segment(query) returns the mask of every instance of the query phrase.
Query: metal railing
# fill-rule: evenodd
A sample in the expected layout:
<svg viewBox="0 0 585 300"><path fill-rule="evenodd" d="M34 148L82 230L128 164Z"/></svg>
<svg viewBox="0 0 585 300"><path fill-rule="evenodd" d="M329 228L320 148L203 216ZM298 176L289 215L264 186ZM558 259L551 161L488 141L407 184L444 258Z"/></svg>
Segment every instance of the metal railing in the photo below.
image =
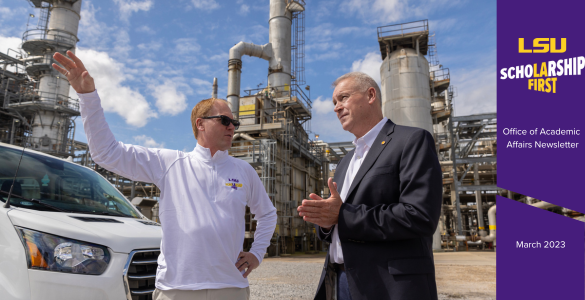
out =
<svg viewBox="0 0 585 300"><path fill-rule="evenodd" d="M435 82L439 81L446 80L450 79L450 72L448 68L444 68L442 69L436 70L431 72L431 80L435 81Z"/></svg>
<svg viewBox="0 0 585 300"><path fill-rule="evenodd" d="M27 147L34 150L57 155L61 156L74 155L74 153L71 141L65 137L66 138L50 138L46 136L44 137L27 137ZM68 130L66 127L64 130ZM68 126L67 124L63 126Z"/></svg>
<svg viewBox="0 0 585 300"><path fill-rule="evenodd" d="M424 31L429 31L428 20L421 20L417 21L399 24L389 25L385 26L381 26L377 28L377 34L379 39L383 37L396 36L403 36L406 34Z"/></svg>
<svg viewBox="0 0 585 300"><path fill-rule="evenodd" d="M287 86L265 87L253 89L244 90L245 94L244 96L261 95L265 96L269 98L279 98L288 97L290 98L295 97L305 105L308 109L312 109L312 103L309 97L305 94L300 86L296 84L292 84Z"/></svg>
<svg viewBox="0 0 585 300"><path fill-rule="evenodd" d="M75 112L79 112L79 100L70 97L62 94L53 93L45 92L36 92L25 94L18 94L18 98L10 98L8 105L10 107L26 105L36 105L47 106L55 108L64 108L75 111Z"/></svg>
<svg viewBox="0 0 585 300"><path fill-rule="evenodd" d="M232 142L232 147L228 151L228 155L239 158L250 158L252 163L261 162L268 158L264 155L268 150L267 146L259 140L252 140L254 141L246 140Z"/></svg>
<svg viewBox="0 0 585 300"><path fill-rule="evenodd" d="M60 44L73 47L78 41L76 36L68 32L56 29L47 30L43 29L31 29L24 32L22 39L23 43L34 40L47 40L54 41Z"/></svg>

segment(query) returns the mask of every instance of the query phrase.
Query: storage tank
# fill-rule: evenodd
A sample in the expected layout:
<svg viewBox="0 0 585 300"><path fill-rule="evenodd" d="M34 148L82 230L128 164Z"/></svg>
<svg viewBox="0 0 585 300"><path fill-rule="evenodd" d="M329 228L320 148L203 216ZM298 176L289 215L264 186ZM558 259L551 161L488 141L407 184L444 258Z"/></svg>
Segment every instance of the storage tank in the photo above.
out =
<svg viewBox="0 0 585 300"><path fill-rule="evenodd" d="M429 31L428 20L422 20L413 22L383 26L377 28L378 41L383 62L380 68L381 80L381 92L383 115L399 125L418 127L434 133L433 126L431 98L431 90L434 86L435 78L431 78L428 61L425 57L429 49ZM441 251L441 228L445 225L440 223L433 236L433 250Z"/></svg>
<svg viewBox="0 0 585 300"><path fill-rule="evenodd" d="M431 97L429 85L430 80L429 75L429 65L427 60L423 54L412 48L399 48L395 51L391 52L384 60L380 68L381 78L382 108L383 107L383 115L397 124L422 128L433 133L433 124L431 116Z"/></svg>

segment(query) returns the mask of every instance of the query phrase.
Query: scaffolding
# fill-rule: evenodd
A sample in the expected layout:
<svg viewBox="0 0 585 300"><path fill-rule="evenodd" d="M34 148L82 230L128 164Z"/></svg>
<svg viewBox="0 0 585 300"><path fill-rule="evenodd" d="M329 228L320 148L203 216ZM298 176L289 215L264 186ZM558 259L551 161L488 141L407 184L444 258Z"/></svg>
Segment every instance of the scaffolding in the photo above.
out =
<svg viewBox="0 0 585 300"><path fill-rule="evenodd" d="M309 139L309 121L311 117L311 100L296 83L289 86L265 87L255 89L245 90L240 102L240 120L242 124L235 133L230 155L250 163L257 171L264 184L266 191L277 210L277 225L272 244L268 251L270 255L285 255L300 251L318 251L321 247L315 242L316 237L312 224L307 223L295 212L302 199L307 199L310 193L323 194L328 161L323 145ZM250 240L244 244L249 246L255 229L249 210L246 215L247 226L246 238Z"/></svg>

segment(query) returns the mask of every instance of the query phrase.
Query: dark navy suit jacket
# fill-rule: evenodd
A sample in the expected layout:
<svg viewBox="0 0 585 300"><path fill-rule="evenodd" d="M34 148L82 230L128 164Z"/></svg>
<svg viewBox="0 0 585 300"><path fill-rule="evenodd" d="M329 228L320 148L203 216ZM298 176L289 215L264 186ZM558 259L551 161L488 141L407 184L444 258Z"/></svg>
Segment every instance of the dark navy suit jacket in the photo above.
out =
<svg viewBox="0 0 585 300"><path fill-rule="evenodd" d="M375 140L350 187L345 201L340 208L338 224L339 234L350 291L353 299L436 300L437 294L432 247L432 237L439 220L442 198L442 174L432 135L424 129L397 125L389 120L384 126ZM338 184L338 191L342 191L344 178L354 151L350 151L339 163L333 180ZM324 279L330 255L328 254L315 299L326 299ZM326 234L317 225L317 231L321 240L331 242L333 228Z"/></svg>

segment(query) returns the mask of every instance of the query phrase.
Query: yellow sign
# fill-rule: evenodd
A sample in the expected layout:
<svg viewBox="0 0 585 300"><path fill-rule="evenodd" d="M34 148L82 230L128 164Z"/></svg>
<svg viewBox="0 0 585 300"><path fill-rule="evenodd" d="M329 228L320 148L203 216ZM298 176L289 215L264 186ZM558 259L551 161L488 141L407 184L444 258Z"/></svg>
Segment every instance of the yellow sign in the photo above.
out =
<svg viewBox="0 0 585 300"><path fill-rule="evenodd" d="M239 114L240 116L245 115L254 115L256 106L255 104L251 104L247 105L241 105L239 110L240 112Z"/></svg>

